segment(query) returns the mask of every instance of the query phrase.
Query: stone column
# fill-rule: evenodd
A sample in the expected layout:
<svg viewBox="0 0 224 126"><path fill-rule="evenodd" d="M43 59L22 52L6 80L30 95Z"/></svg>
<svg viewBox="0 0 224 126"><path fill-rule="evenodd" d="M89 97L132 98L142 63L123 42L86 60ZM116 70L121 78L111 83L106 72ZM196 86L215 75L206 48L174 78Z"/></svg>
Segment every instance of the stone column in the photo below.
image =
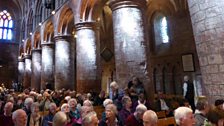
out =
<svg viewBox="0 0 224 126"><path fill-rule="evenodd" d="M46 84L49 83L53 86L51 87L54 88L54 43L50 42L52 43L42 43L42 50L41 67L41 89L45 89L46 88Z"/></svg>
<svg viewBox="0 0 224 126"><path fill-rule="evenodd" d="M41 49L33 49L32 52L32 69L31 84L31 88L37 90L35 91L40 91L41 83Z"/></svg>
<svg viewBox="0 0 224 126"><path fill-rule="evenodd" d="M18 59L18 83L22 84L23 83L24 73L25 67L25 63L24 58L20 57Z"/></svg>
<svg viewBox="0 0 224 126"><path fill-rule="evenodd" d="M24 55L25 63L24 77L23 84L23 89L30 88L31 84L31 76L32 72L31 63L32 62L31 59L31 55L30 54L26 54Z"/></svg>
<svg viewBox="0 0 224 126"><path fill-rule="evenodd" d="M147 41L148 41L146 33L147 30L145 18L146 0L110 0L110 7L112 10L113 23L114 41L115 54L116 74L116 79L121 88L126 87L132 75L137 75L143 83L147 94L150 99L152 99L154 94L154 87L153 83L150 83L148 67L146 53L147 55Z"/></svg>
<svg viewBox="0 0 224 126"><path fill-rule="evenodd" d="M224 47L223 43L224 39L224 17L224 9L223 11L224 5L224 1L222 0L209 0L202 2L199 0L188 0L188 4L191 18L194 35L196 47L199 59L200 66L203 80L203 86L204 86L206 90L206 94L204 94L204 95L208 96L212 103L218 98L223 98L224 96L224 92L223 94L224 88Z"/></svg>
<svg viewBox="0 0 224 126"><path fill-rule="evenodd" d="M59 36L55 36L55 77L55 89L57 89L58 90L63 88L67 89L74 90L75 86L74 81L74 56L75 50L74 41L74 37L70 35L57 35Z"/></svg>
<svg viewBox="0 0 224 126"><path fill-rule="evenodd" d="M76 32L77 36L76 45L76 53L77 53L76 57L77 65L76 64L77 72L77 92L84 92L86 93L91 91L98 92L101 90L100 76L100 67L99 63L100 59L99 54L99 42L97 39L97 31L98 31L96 22L84 22L80 23L77 23L76 26Z"/></svg>

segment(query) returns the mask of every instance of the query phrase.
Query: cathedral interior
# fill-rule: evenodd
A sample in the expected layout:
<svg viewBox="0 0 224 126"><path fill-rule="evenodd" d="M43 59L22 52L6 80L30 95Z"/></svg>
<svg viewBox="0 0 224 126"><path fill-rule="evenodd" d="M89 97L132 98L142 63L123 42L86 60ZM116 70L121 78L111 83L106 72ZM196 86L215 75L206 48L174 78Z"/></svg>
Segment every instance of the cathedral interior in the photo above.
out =
<svg viewBox="0 0 224 126"><path fill-rule="evenodd" d="M224 26L224 2L220 0L123 0L0 0L0 84L4 84L6 87L11 88L12 80L22 84L24 88L31 88L39 91L45 88L46 83L51 83L56 90L64 88L86 93L92 91L99 92L102 90L109 92L109 85L111 81L117 81L121 89L125 88L132 77L136 76L143 82L148 98L153 98L155 93L160 90L167 94L178 95L182 95L183 76L188 75L194 83L197 97L202 94L214 99L223 97L224 85Z"/></svg>

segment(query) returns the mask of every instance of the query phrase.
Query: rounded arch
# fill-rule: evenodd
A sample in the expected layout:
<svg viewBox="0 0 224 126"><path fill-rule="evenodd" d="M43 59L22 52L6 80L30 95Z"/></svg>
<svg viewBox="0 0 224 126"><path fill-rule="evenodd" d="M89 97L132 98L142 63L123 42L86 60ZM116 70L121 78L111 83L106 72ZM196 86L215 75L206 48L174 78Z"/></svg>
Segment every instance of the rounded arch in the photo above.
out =
<svg viewBox="0 0 224 126"><path fill-rule="evenodd" d="M65 5L59 12L57 22L56 21L57 25L57 26L55 30L56 30L57 34L72 34L72 33L74 30L73 25L74 27L74 15L72 9L67 5Z"/></svg>
<svg viewBox="0 0 224 126"><path fill-rule="evenodd" d="M24 55L24 50L23 46L25 45L20 45L19 50L19 56L22 58Z"/></svg>
<svg viewBox="0 0 224 126"><path fill-rule="evenodd" d="M40 36L40 32L38 31L36 31L33 36L33 42L32 49L37 49L41 47Z"/></svg>
<svg viewBox="0 0 224 126"><path fill-rule="evenodd" d="M26 20L27 24L26 22L27 26L26 28L27 30L27 35L26 33L27 37L33 30L33 10L31 9L28 14L27 21Z"/></svg>
<svg viewBox="0 0 224 126"><path fill-rule="evenodd" d="M175 5L170 1L172 0L152 0L148 2L147 8L147 12L148 22L152 22L149 20L151 20L154 14L154 13L159 11L165 14L166 15L171 15L175 13L176 12Z"/></svg>
<svg viewBox="0 0 224 126"><path fill-rule="evenodd" d="M46 23L44 27L43 41L46 42L53 42L54 34L54 26L52 20L50 20L47 22Z"/></svg>
<svg viewBox="0 0 224 126"><path fill-rule="evenodd" d="M31 39L30 38L26 40L24 47L24 53L27 54L31 54Z"/></svg>

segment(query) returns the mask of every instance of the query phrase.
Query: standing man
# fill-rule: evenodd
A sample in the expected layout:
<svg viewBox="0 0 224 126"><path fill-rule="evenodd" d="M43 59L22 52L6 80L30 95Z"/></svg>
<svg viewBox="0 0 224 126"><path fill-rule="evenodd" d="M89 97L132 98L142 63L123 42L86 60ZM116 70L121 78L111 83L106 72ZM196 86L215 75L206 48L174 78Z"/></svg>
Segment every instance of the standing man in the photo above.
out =
<svg viewBox="0 0 224 126"><path fill-rule="evenodd" d="M189 81L189 77L187 75L185 76L184 77L183 91L183 95L186 100L188 100L189 103L193 111L195 111L194 95L194 87L193 83Z"/></svg>

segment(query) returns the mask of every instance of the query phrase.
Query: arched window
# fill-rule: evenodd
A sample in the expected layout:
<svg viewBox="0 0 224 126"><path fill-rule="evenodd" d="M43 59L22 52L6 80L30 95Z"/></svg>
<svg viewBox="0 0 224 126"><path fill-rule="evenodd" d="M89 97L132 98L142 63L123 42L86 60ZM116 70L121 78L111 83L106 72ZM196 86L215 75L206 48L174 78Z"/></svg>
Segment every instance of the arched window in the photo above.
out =
<svg viewBox="0 0 224 126"><path fill-rule="evenodd" d="M4 10L0 12L0 39L7 40L12 40L13 34L13 21L11 16L10 13L9 13L5 10Z"/></svg>
<svg viewBox="0 0 224 126"><path fill-rule="evenodd" d="M157 13L154 18L153 22L154 28L155 41L156 45L159 45L163 43L169 43L168 28L167 18L162 14L161 13Z"/></svg>

